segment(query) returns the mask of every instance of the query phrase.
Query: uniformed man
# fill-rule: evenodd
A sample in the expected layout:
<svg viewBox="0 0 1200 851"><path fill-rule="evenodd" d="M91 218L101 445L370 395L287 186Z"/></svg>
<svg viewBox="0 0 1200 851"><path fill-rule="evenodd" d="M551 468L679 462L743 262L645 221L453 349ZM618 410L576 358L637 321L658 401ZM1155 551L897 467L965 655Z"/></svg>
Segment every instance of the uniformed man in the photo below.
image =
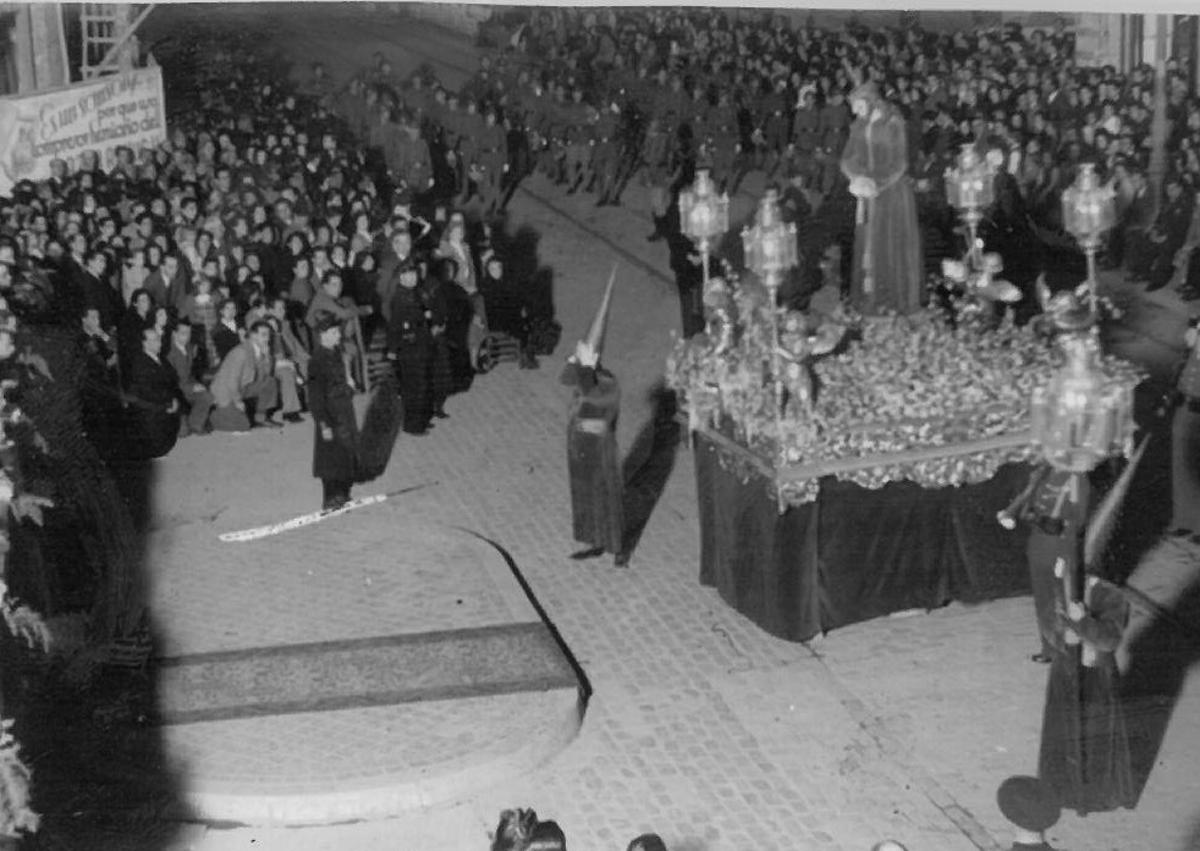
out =
<svg viewBox="0 0 1200 851"><path fill-rule="evenodd" d="M608 108L598 114L594 127L594 134L591 167L598 197L596 207L608 205L619 206L618 188L617 184L620 148L618 129L621 118L620 105L615 100L609 103Z"/></svg>
<svg viewBox="0 0 1200 851"><path fill-rule="evenodd" d="M331 314L322 312L316 319L317 344L308 363L307 374L307 399L315 430L313 458L313 476L321 480L323 488L322 508L327 511L342 508L350 499L350 490L357 477L358 443L358 426L353 406L354 386L341 351L341 321Z"/></svg>
<svg viewBox="0 0 1200 851"><path fill-rule="evenodd" d="M420 270L410 257L398 268L399 284L392 296L387 331L388 360L395 362L400 394L403 404L403 429L407 434L422 435L427 432L431 416L428 379L430 356L431 333L425 306L418 290Z"/></svg>
<svg viewBox="0 0 1200 851"><path fill-rule="evenodd" d="M830 93L827 101L819 112L819 128L822 140L822 146L827 154L835 158L839 157L848 137L852 117L843 92L834 88Z"/></svg>
<svg viewBox="0 0 1200 851"><path fill-rule="evenodd" d="M583 101L581 89L575 89L572 94L573 100L566 113L564 132L565 145L564 160L565 175L568 186L567 194L573 194L581 188L588 177L592 146L590 136L591 127L598 118L598 111Z"/></svg>
<svg viewBox="0 0 1200 851"><path fill-rule="evenodd" d="M769 181L779 167L784 149L787 144L790 126L789 106L786 95L787 79L780 78L774 82L773 90L762 99L761 109L763 137L763 153L761 158L762 166Z"/></svg>
<svg viewBox="0 0 1200 851"><path fill-rule="evenodd" d="M463 95L462 100L466 107L461 114L458 128L459 136L458 151L462 172L461 194L459 200L459 205L464 205L479 188L483 180L482 159L485 125L484 120L478 111L478 106L474 99Z"/></svg>
<svg viewBox="0 0 1200 851"><path fill-rule="evenodd" d="M509 169L508 135L504 127L498 125L498 116L495 109L489 107L484 114L484 122L479 137L478 158L479 172L477 182L477 188L486 213L490 215L496 211L500 202L504 178Z"/></svg>
<svg viewBox="0 0 1200 851"><path fill-rule="evenodd" d="M649 120L643 143L641 159L642 163L642 183L650 189L650 210L654 224L654 231L647 237L648 241L656 241L665 237L666 218L670 196L670 175L668 163L671 141L670 134L657 116L652 115ZM669 114L666 118L667 124L673 119Z"/></svg>
<svg viewBox="0 0 1200 851"><path fill-rule="evenodd" d="M806 171L810 171L813 165L814 153L821 144L820 131L820 117L815 104L815 90L809 85L800 90L799 103L793 119L792 135L801 168Z"/></svg>

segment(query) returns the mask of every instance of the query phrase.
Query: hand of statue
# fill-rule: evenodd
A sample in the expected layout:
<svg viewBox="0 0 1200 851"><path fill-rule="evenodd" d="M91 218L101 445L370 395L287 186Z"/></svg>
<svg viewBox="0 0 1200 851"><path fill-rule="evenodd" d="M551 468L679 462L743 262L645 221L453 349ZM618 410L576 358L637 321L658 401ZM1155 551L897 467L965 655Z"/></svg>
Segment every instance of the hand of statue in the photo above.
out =
<svg viewBox="0 0 1200 851"><path fill-rule="evenodd" d="M863 176L859 176L852 179L850 185L850 190L852 194L858 197L872 198L878 194L877 186L874 180L868 177Z"/></svg>
<svg viewBox="0 0 1200 851"><path fill-rule="evenodd" d="M1066 615L1069 620L1075 622L1081 621L1086 616L1086 610L1082 603L1073 601L1067 603L1066 610Z"/></svg>

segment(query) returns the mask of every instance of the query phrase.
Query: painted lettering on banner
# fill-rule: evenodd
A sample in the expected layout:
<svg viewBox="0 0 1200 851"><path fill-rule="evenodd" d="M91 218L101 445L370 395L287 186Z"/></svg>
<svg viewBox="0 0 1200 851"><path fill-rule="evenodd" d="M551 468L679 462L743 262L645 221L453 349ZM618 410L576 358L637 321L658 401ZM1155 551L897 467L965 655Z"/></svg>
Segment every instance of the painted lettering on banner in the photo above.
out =
<svg viewBox="0 0 1200 851"><path fill-rule="evenodd" d="M166 138L165 107L160 67L134 70L81 83L53 91L0 99L0 194L9 194L14 184L22 180L40 180L49 177L51 160L64 159L70 172L77 169L84 151L96 151L103 169L109 170L116 162L116 152L119 147L130 147L136 155L141 148L156 146Z"/></svg>

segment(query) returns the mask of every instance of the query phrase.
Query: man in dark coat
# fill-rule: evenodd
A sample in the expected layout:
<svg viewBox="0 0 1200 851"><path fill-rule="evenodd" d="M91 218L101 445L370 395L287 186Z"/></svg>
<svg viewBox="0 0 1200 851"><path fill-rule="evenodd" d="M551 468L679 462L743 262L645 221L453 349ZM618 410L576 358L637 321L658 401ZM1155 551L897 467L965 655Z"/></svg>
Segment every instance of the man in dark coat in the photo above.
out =
<svg viewBox="0 0 1200 851"><path fill-rule="evenodd" d="M403 403L403 429L407 434L420 435L427 433L431 413L430 407L428 375L430 359L430 330L425 306L418 291L419 274L416 265L411 260L398 270L399 284L392 298L387 329L388 359L395 363L398 375L400 393Z"/></svg>
<svg viewBox="0 0 1200 851"><path fill-rule="evenodd" d="M357 474L358 428L353 406L354 388L340 348L341 322L335 315L323 314L317 318L316 327L318 342L308 364L308 402L315 429L313 461L313 475L323 482L323 510L336 510L350 501L350 491Z"/></svg>
<svg viewBox="0 0 1200 851"><path fill-rule="evenodd" d="M446 332L449 323L450 305L446 287L451 286L436 275L428 275L418 283L417 293L424 307L429 336L428 395L431 415L440 419L449 418L444 409L445 401L452 392L454 383L449 340Z"/></svg>
<svg viewBox="0 0 1200 851"><path fill-rule="evenodd" d="M101 328L108 329L115 327L120 317L122 308L120 297L105 278L108 264L107 256L101 251L93 250L87 254L85 266L78 279L81 285L83 302L86 306L96 307L100 312Z"/></svg>
<svg viewBox="0 0 1200 851"><path fill-rule="evenodd" d="M177 390L186 402L188 409L184 434L204 434L211 430L209 419L214 403L212 395L205 386L197 377L195 350L192 341L192 325L185 320L176 324L171 334L171 345L166 357L168 363L173 370L177 380Z"/></svg>
<svg viewBox="0 0 1200 851"><path fill-rule="evenodd" d="M1160 289L1169 282L1174 272L1174 260L1176 253L1185 241L1194 207L1190 193L1185 192L1180 177L1173 174L1167 176L1164 182L1166 195L1165 202L1153 227L1146 233L1134 238L1129 248L1128 259L1131 279L1149 281L1148 291Z"/></svg>
<svg viewBox="0 0 1200 851"><path fill-rule="evenodd" d="M131 437L129 453L140 458L157 458L167 454L174 445L179 435L179 422L181 406L175 374L171 367L163 363L159 356L162 346L162 334L156 327L150 325L142 328L142 350L131 359L128 389L130 426L126 433Z"/></svg>
<svg viewBox="0 0 1200 851"><path fill-rule="evenodd" d="M614 376L602 367L599 362L615 276L615 269L599 311L591 326L587 339L577 344L575 353L568 361L562 377L563 383L575 387L568 427L567 443L574 539L590 547L571 556L576 559L596 557L606 552L613 553L616 566L626 566L629 555L624 548L623 481L621 476L615 432L620 402L619 386Z"/></svg>

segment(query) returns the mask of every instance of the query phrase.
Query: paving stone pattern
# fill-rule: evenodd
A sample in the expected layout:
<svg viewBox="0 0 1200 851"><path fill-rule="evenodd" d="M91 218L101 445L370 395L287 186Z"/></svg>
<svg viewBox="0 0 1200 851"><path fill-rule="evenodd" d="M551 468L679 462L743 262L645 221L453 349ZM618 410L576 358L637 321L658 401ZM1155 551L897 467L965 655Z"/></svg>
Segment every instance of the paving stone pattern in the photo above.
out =
<svg viewBox="0 0 1200 851"><path fill-rule="evenodd" d="M432 545L399 535L398 518L464 526L503 543L586 673L594 692L578 739L544 766L497 787L473 791L454 803L387 821L294 830L212 830L189 841L193 848L483 849L501 807L530 806L563 825L573 849L619 849L638 832L657 830L675 851L818 849L864 851L881 838L895 836L912 851L964 851L1007 847L1010 837L992 797L1003 777L1034 770L1045 672L1027 660L1035 642L1030 601L1016 599L846 627L806 646L770 638L699 584L696 501L690 454L683 448L628 570L603 560L573 563L563 439L567 391L557 383L558 356L531 373L504 364L446 407L452 416L425 438L401 438L388 472L370 492L433 479L440 484L390 504L249 547L213 543L217 532L301 513L315 504L317 485L308 477L309 427L293 427L279 435L191 439L162 463L162 501L177 528L162 529L155 565L161 618L191 643L210 646L341 634L386 611L385 594L444 596L455 581L387 584L394 550ZM622 262L606 358L626 394L618 440L626 451L650 419L650 396L679 317L662 245L647 245L636 186L625 197L630 209L592 209L593 198L570 197L536 179L512 204L512 219L540 233L541 262L552 267L565 348L584 331L613 262ZM1200 761L1200 741L1190 720L1174 723L1142 804L1135 812L1064 818L1053 838L1075 851L1185 851L1200 794L1194 768ZM340 77L383 49L401 73L426 57L451 57L461 67L474 67L469 47L450 35L369 9L341 13L334 26L323 9L276 19L275 38L305 58L320 54ZM358 611L339 610L368 577L379 584ZM1192 676L1175 717L1195 716L1200 698ZM271 721L288 736L312 735L295 717ZM249 758L271 762L249 734L237 746ZM415 741L434 728L432 719L413 719ZM662 271L651 275L613 245ZM301 577L313 594L298 594L288 578ZM179 468L192 472L186 487L175 478Z"/></svg>

